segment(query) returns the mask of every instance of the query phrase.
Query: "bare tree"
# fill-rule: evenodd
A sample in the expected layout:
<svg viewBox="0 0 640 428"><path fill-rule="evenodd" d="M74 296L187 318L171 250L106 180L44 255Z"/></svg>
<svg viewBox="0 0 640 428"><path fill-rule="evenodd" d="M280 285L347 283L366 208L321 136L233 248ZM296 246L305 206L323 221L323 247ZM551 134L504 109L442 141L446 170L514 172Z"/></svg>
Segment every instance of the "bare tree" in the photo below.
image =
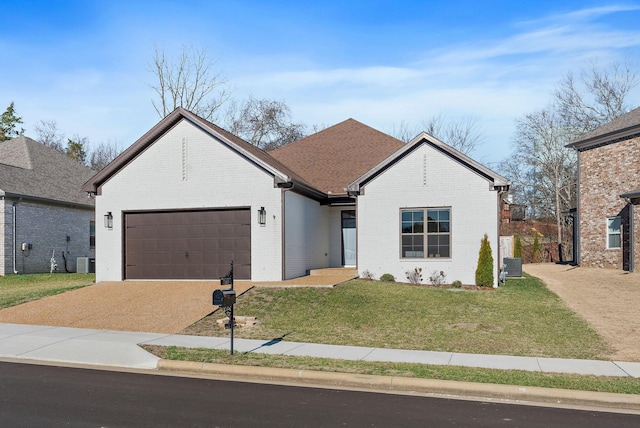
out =
<svg viewBox="0 0 640 428"><path fill-rule="evenodd" d="M562 243L562 226L564 217L562 213L575 205L576 199L576 153L565 146L572 140L571 130L565 126L564 121L554 109L549 108L523 116L516 123L516 131L513 143L513 155L508 162L503 164L503 169L507 171L512 181L528 198L525 202L538 218L555 218L557 229L558 243Z"/></svg>
<svg viewBox="0 0 640 428"><path fill-rule="evenodd" d="M392 129L389 134L402 142L407 143L417 135L420 133L417 131L416 127L412 127L407 121L402 120L398 126L394 124L392 125Z"/></svg>
<svg viewBox="0 0 640 428"><path fill-rule="evenodd" d="M34 127L37 141L46 146L54 149L61 153L65 153L65 148L64 144L65 136L57 128L56 120L40 120Z"/></svg>
<svg viewBox="0 0 640 428"><path fill-rule="evenodd" d="M263 150L272 150L305 137L305 125L291 121L291 115L289 107L282 101L273 100L250 97L242 103L232 102L227 112L226 126L229 131Z"/></svg>
<svg viewBox="0 0 640 428"><path fill-rule="evenodd" d="M89 162L88 166L92 169L96 171L100 171L102 169L114 159L123 151L122 147L118 144L114 142L109 141L100 143L97 147L90 151Z"/></svg>
<svg viewBox="0 0 640 428"><path fill-rule="evenodd" d="M554 93L554 100L557 105L557 110L567 126L573 129L574 137L592 130L603 124L607 123L630 110L630 106L627 103L627 96L639 83L638 75L628 61L620 63L615 63L608 68L600 68L593 62L588 70L583 69L577 81L571 72L560 82Z"/></svg>
<svg viewBox="0 0 640 428"><path fill-rule="evenodd" d="M464 154L469 155L475 150L477 146L483 143L484 139L480 127L478 119L470 116L462 116L453 120L447 120L443 113L439 113L426 119L422 122L425 132L439 139Z"/></svg>
<svg viewBox="0 0 640 428"><path fill-rule="evenodd" d="M208 120L213 120L216 112L228 99L229 95L225 88L226 81L221 74L215 71L215 63L209 60L206 49L199 50L192 47L183 46L181 53L176 58L168 59L164 51L156 47L154 53L150 67L157 80L156 84L151 86L159 97L151 102L161 118L166 116L178 107L182 107Z"/></svg>

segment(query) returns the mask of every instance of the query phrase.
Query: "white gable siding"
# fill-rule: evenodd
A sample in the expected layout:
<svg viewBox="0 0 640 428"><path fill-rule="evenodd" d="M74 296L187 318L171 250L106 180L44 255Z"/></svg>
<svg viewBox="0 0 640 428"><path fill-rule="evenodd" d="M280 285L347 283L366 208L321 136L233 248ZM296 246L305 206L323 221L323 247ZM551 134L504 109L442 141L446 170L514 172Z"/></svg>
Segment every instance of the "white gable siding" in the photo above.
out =
<svg viewBox="0 0 640 428"><path fill-rule="evenodd" d="M290 191L285 193L285 248L286 266L285 279L293 278L306 275L308 270L313 269L329 267L329 216L330 208L322 206L317 202Z"/></svg>
<svg viewBox="0 0 640 428"><path fill-rule="evenodd" d="M282 280L281 234L281 190L274 187L273 176L261 169L253 163L189 122L184 119L154 143L102 186L102 194L96 198L97 236L96 259L97 281L120 281L123 277L123 249L122 212L138 210L165 210L251 207L252 279L262 281ZM102 218L107 211L113 212L113 230L106 230L102 224ZM259 226L257 219L257 210L264 206L267 213L266 226Z"/></svg>
<svg viewBox="0 0 640 428"><path fill-rule="evenodd" d="M490 182L432 147L424 144L418 148L366 185L364 189L364 195L358 196L358 271L370 270L377 278L386 272L394 275L397 281L407 281L405 272L420 266L423 270L423 283L428 283L428 278L433 271L445 271L447 282L459 280L466 284L474 284L480 243L484 233L488 234L494 258L494 270L497 282L498 211L496 191L490 191ZM400 210L407 208L427 208L432 207L451 207L451 258L433 259L401 259Z"/></svg>

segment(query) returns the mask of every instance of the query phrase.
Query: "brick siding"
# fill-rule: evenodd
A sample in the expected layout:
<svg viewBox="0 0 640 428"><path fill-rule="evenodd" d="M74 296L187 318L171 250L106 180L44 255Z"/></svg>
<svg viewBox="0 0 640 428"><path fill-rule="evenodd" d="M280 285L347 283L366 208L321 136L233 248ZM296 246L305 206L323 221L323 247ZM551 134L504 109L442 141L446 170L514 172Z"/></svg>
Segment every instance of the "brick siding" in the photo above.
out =
<svg viewBox="0 0 640 428"><path fill-rule="evenodd" d="M628 269L629 254L623 252L629 247L628 218L629 209L626 202L619 196L623 193L640 189L640 137L584 150L579 153L580 167L580 265L587 267L597 267L619 269ZM607 217L622 217L622 249L607 249ZM634 208L634 242L636 263L640 263L640 205Z"/></svg>

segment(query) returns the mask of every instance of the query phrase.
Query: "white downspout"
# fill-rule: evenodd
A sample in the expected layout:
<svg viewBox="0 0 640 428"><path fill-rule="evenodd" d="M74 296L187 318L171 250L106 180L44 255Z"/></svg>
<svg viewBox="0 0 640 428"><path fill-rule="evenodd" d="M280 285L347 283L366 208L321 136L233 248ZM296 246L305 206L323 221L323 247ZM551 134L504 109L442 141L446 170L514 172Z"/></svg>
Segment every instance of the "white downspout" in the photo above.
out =
<svg viewBox="0 0 640 428"><path fill-rule="evenodd" d="M17 241L16 232L17 228L16 225L17 221L16 210L16 206L17 202L13 202L12 206L13 222L13 272L14 274L18 274L16 262L17 256Z"/></svg>

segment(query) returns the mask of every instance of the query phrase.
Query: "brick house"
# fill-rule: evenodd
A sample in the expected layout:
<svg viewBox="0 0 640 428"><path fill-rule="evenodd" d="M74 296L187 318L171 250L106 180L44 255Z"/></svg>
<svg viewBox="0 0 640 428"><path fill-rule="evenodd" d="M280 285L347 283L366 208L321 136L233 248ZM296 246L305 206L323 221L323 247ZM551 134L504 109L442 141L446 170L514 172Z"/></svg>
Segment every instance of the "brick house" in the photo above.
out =
<svg viewBox="0 0 640 428"><path fill-rule="evenodd" d="M55 251L58 272L75 271L77 257L94 257L94 202L81 189L82 184L96 172L74 160L25 136L10 140L0 143L0 276L17 273L41 273L50 272L52 255Z"/></svg>
<svg viewBox="0 0 640 428"><path fill-rule="evenodd" d="M590 132L568 145L578 151L578 234L577 261L581 266L609 268L634 271L634 263L640 256L640 210L636 205L640 204L640 108L636 108L628 113Z"/></svg>
<svg viewBox="0 0 640 428"><path fill-rule="evenodd" d="M486 232L493 249L495 286L498 278L500 200L510 185L506 179L424 132L406 144L351 118L272 152L265 152L230 133L182 108L173 111L83 186L84 190L95 196L97 216L110 215L113 223L96 229L97 281L136 279L214 279L226 274L232 259L237 280L278 281L306 275L312 269L349 266L379 276L388 273L405 282L407 271L422 267L426 279L432 271L445 271L449 280L474 283L480 242Z"/></svg>

